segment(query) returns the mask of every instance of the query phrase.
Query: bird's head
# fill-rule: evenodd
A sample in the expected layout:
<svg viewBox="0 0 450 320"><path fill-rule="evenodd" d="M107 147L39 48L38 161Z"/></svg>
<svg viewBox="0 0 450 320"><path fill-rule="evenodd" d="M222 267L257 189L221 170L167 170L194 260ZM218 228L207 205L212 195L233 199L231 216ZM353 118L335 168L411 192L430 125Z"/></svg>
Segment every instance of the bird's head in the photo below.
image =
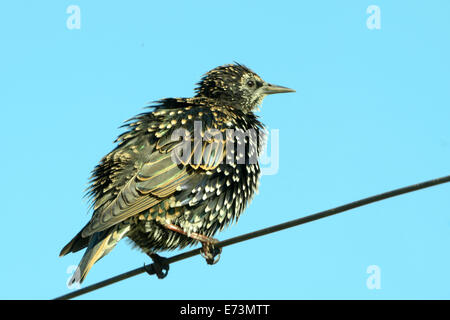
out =
<svg viewBox="0 0 450 320"><path fill-rule="evenodd" d="M242 65L237 64L220 66L206 73L199 83L196 92L196 97L205 97L216 100L216 103L233 107L244 112L250 112L256 110L266 96L270 94L290 92L295 92L295 90L280 86L273 85L265 81L250 69Z"/></svg>

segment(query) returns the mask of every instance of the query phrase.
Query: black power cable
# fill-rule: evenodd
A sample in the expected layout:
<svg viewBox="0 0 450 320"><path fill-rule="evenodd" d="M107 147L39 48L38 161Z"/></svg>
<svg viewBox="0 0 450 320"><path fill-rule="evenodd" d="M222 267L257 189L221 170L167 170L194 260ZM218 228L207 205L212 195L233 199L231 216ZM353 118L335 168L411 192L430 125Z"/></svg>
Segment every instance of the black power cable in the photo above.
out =
<svg viewBox="0 0 450 320"><path fill-rule="evenodd" d="M216 248L221 248L262 236L323 218L366 205L372 203L411 192L445 183L450 182L450 175L447 176L404 187L366 198L327 210L269 227L228 239L215 244ZM140 274L146 272L153 273L154 268L148 268L153 265L141 267L86 287L61 296L57 298L62 300L74 298L87 293ZM174 263L191 257L200 254L201 249L196 249L173 256L164 261L168 264Z"/></svg>

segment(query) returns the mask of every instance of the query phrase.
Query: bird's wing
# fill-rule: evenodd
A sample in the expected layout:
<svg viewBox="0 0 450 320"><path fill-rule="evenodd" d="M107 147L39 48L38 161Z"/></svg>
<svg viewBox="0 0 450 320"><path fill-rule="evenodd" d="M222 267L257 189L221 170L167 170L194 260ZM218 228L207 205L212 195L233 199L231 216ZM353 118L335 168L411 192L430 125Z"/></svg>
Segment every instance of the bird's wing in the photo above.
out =
<svg viewBox="0 0 450 320"><path fill-rule="evenodd" d="M192 143L192 150L184 156L179 149L186 145L181 140L177 143L169 139L160 139L150 157L124 185L114 199L94 212L92 219L84 229L82 233L82 237L87 237L95 233L106 229L126 219L152 207L179 191L195 187L207 176L207 171L214 169L222 162L225 155L225 141L215 140L216 139L194 141L194 139L187 141Z"/></svg>

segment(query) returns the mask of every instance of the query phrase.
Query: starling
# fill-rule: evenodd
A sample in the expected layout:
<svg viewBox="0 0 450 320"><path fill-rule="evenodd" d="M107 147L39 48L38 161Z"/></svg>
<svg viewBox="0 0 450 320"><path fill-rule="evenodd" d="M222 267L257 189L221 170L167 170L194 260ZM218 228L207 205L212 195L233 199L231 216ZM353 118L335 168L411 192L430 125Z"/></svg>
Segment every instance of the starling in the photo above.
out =
<svg viewBox="0 0 450 320"><path fill-rule="evenodd" d="M133 244L158 263L158 251L181 248L198 243L202 243L202 254L210 264L214 263L217 252L214 247L215 240L212 236L238 218L248 204L257 189L260 172L258 160L263 144L260 138L265 128L254 113L267 95L295 91L288 88L269 84L244 65L236 63L218 67L206 73L200 81L193 98L168 98L160 100L149 107L151 111L140 114L125 123L126 131L116 139L117 146L99 162L93 171L87 193L91 200L93 214L89 222L61 251L60 256L87 248L71 283L83 281L93 264L110 252L121 238L128 237Z"/></svg>

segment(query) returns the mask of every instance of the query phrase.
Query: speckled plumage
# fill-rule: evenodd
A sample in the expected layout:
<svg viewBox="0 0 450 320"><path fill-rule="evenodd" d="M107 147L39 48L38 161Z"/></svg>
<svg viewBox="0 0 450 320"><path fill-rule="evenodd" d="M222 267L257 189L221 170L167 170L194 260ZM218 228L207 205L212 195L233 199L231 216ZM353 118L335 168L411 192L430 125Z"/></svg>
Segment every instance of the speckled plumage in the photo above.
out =
<svg viewBox="0 0 450 320"><path fill-rule="evenodd" d="M237 134L234 138L227 134L231 130L261 134L264 127L253 112L267 94L294 91L286 88L269 85L253 72L244 66L236 64L218 67L207 73L201 80L193 98L172 98L160 100L147 112L130 119L125 126L127 130L117 140L118 146L102 159L93 172L88 193L92 200L93 216L88 223L62 251L61 256L88 247L73 281L82 281L94 263L109 252L119 240L127 236L133 244L148 254L159 251L186 247L199 241L188 236L195 233L210 237L233 221L237 220L257 190L260 172L259 163L254 161L261 152L263 140ZM188 142L192 147L190 154L177 151L183 141ZM167 229L168 224L180 227L186 234ZM207 134L213 129L221 134L221 139L216 139ZM185 140L176 137L181 127L184 131ZM246 144L244 149L237 148L242 143ZM200 133L201 139L194 139Z"/></svg>

